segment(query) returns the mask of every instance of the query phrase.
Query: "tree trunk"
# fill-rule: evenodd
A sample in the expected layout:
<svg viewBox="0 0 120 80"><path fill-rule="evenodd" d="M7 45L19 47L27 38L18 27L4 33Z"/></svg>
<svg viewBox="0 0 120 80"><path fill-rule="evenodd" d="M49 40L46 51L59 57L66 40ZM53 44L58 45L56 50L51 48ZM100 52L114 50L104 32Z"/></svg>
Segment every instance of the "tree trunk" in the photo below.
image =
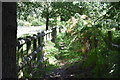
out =
<svg viewBox="0 0 120 80"><path fill-rule="evenodd" d="M16 41L17 29L16 10L16 3L14 2L6 2L2 3L2 79L7 78L17 78L17 74L16 59Z"/></svg>
<svg viewBox="0 0 120 80"><path fill-rule="evenodd" d="M49 22L49 13L47 13L46 18L46 30L48 30Z"/></svg>
<svg viewBox="0 0 120 80"><path fill-rule="evenodd" d="M2 79L2 2L0 0L0 80Z"/></svg>

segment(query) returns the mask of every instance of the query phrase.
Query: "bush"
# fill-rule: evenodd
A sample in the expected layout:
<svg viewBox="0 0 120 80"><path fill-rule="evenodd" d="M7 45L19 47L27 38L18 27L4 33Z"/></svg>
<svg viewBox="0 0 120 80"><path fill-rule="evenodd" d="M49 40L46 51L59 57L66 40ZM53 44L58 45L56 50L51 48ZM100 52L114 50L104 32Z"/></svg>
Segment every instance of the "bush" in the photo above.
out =
<svg viewBox="0 0 120 80"><path fill-rule="evenodd" d="M38 22L36 21L32 21L32 26L39 26Z"/></svg>
<svg viewBox="0 0 120 80"><path fill-rule="evenodd" d="M18 26L31 26L31 23L27 21L22 20L18 20L18 22L17 20Z"/></svg>
<svg viewBox="0 0 120 80"><path fill-rule="evenodd" d="M24 22L24 26L31 26L31 23L28 22Z"/></svg>
<svg viewBox="0 0 120 80"><path fill-rule="evenodd" d="M17 20L18 26L23 26L24 25L24 21L20 20Z"/></svg>

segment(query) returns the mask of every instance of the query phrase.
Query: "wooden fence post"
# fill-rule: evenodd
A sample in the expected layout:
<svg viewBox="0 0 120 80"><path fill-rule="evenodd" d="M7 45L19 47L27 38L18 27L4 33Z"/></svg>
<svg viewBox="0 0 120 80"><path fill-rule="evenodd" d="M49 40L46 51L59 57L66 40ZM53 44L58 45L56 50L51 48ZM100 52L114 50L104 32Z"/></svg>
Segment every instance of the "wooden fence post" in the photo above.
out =
<svg viewBox="0 0 120 80"><path fill-rule="evenodd" d="M33 42L33 51L36 51L37 45L36 43L37 39L34 39ZM37 55L35 53L33 60L35 60ZM34 37L36 37L35 33L33 36Z"/></svg>
<svg viewBox="0 0 120 80"><path fill-rule="evenodd" d="M41 40L40 42L40 37L38 37L38 47L40 47L41 43L40 44ZM40 33L36 33L39 35L40 35Z"/></svg>
<svg viewBox="0 0 120 80"><path fill-rule="evenodd" d="M41 45L41 37L38 37L38 46L40 49ZM40 53L37 54L37 62L39 60L41 55L41 50ZM39 35L42 33L37 33Z"/></svg>
<svg viewBox="0 0 120 80"><path fill-rule="evenodd" d="M44 35L42 36L41 37L41 46L43 46L44 42L44 37L46 35ZM45 34L43 30L42 34Z"/></svg>
<svg viewBox="0 0 120 80"><path fill-rule="evenodd" d="M26 47L27 51L27 55L29 55L31 52L31 37L29 36L25 37L27 38L26 41L27 39ZM28 64L31 65L31 61L27 61Z"/></svg>
<svg viewBox="0 0 120 80"><path fill-rule="evenodd" d="M42 33L38 33L38 35L42 34L41 35L38 39L38 44L41 50L40 51L37 55L37 61L39 61L39 60L42 55L42 51L43 45L44 37L43 33L44 35L44 31L40 32Z"/></svg>
<svg viewBox="0 0 120 80"><path fill-rule="evenodd" d="M30 36L25 37L27 38L27 43L26 44L27 50L27 54L30 54L31 52L31 40L29 40L30 38Z"/></svg>
<svg viewBox="0 0 120 80"><path fill-rule="evenodd" d="M49 40L49 33L46 34L47 38L46 40Z"/></svg>
<svg viewBox="0 0 120 80"><path fill-rule="evenodd" d="M41 36L41 57L43 53L43 51L44 41L44 37L46 35ZM45 34L43 31L42 34Z"/></svg>
<svg viewBox="0 0 120 80"><path fill-rule="evenodd" d="M112 40L112 32L110 31L108 31L108 45L110 49L112 48L111 44Z"/></svg>
<svg viewBox="0 0 120 80"><path fill-rule="evenodd" d="M46 42L48 38L48 33L44 36L46 36ZM48 31L48 30L47 29L47 31Z"/></svg>
<svg viewBox="0 0 120 80"><path fill-rule="evenodd" d="M50 41L51 39L51 33L50 31L48 35L49 39Z"/></svg>
<svg viewBox="0 0 120 80"><path fill-rule="evenodd" d="M51 40L51 33L53 32L50 32L49 35L49 40Z"/></svg>

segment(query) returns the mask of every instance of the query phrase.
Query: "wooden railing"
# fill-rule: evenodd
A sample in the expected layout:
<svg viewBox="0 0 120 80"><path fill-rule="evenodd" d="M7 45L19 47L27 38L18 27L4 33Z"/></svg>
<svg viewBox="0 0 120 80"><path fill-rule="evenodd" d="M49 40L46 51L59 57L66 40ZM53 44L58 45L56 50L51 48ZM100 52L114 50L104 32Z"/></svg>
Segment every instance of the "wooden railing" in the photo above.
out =
<svg viewBox="0 0 120 80"><path fill-rule="evenodd" d="M30 69L32 73L32 70L31 69L35 67L38 67L44 56L44 53L42 52L44 44L46 40L50 40L55 43L56 36L57 32L57 28L55 27L51 29L46 31L43 31L39 33L38 32L36 36L35 34L32 36L28 36L24 38L18 38L17 43L17 47L16 45L17 50L16 54L17 56L16 60L17 58L18 72L18 73L22 71L24 67L29 66L29 71Z"/></svg>

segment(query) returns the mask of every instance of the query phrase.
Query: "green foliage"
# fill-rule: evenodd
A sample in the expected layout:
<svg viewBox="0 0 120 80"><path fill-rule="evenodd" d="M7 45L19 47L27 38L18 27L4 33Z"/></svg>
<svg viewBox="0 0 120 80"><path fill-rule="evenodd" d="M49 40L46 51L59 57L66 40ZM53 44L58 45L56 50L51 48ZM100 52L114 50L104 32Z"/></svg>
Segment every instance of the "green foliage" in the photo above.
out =
<svg viewBox="0 0 120 80"><path fill-rule="evenodd" d="M49 3L18 3L18 14L20 17L19 24L20 26L24 25L23 19L28 19L28 21L32 21L32 25L40 25L43 23L39 23L40 19L40 17L44 18L49 17L49 23L51 27L57 25L62 26L63 28L61 33L59 33L56 39L56 43L52 43L51 41L47 41L45 45L45 61L43 61L41 66L38 68L32 69L39 72L35 73L34 77L42 77L45 72L50 73L51 71L52 70L61 66L60 63L61 62L64 64L68 64L68 66L71 66L71 64L77 61L82 61L83 65L82 64L82 69L86 69L89 70L92 75L91 77L100 78L119 78L120 74L120 60L119 62L120 57L119 50L116 48L109 48L108 31L111 30L113 34L112 37L112 42L118 45L120 45L120 33L119 28L120 30L119 24L119 20L120 16L119 15L120 11L119 7L119 3L111 3L95 2L97 3L91 2L66 2L68 3L60 2L56 3L52 2L47 2ZM76 25L71 30L71 32L67 32L67 31L73 23L70 20L71 16L75 16L75 17L78 21ZM85 43L86 45L85 40L89 40L88 39L90 40L90 50L83 52L82 51L83 48L86 48ZM25 72L25 77L31 77L29 71L28 72L29 67L27 67L24 72ZM81 16L84 15L88 16L88 19L82 19ZM64 49L61 49L60 42L64 43ZM33 14L36 12L37 15L41 15L40 16L35 16L35 18ZM26 12L26 9L31 9L27 11L29 13L24 12L25 10ZM21 17L20 14L20 10L24 13L21 13L22 15ZM30 18L26 18L29 14ZM95 47L95 44L97 44L97 47ZM82 56L84 55L88 56L86 57ZM95 39L97 40L95 42L94 38ZM33 63L37 63L35 62L33 61ZM42 65L45 64L45 66ZM37 4L36 6L34 5Z"/></svg>
<svg viewBox="0 0 120 80"><path fill-rule="evenodd" d="M35 21L32 21L32 26L39 26L39 23Z"/></svg>

